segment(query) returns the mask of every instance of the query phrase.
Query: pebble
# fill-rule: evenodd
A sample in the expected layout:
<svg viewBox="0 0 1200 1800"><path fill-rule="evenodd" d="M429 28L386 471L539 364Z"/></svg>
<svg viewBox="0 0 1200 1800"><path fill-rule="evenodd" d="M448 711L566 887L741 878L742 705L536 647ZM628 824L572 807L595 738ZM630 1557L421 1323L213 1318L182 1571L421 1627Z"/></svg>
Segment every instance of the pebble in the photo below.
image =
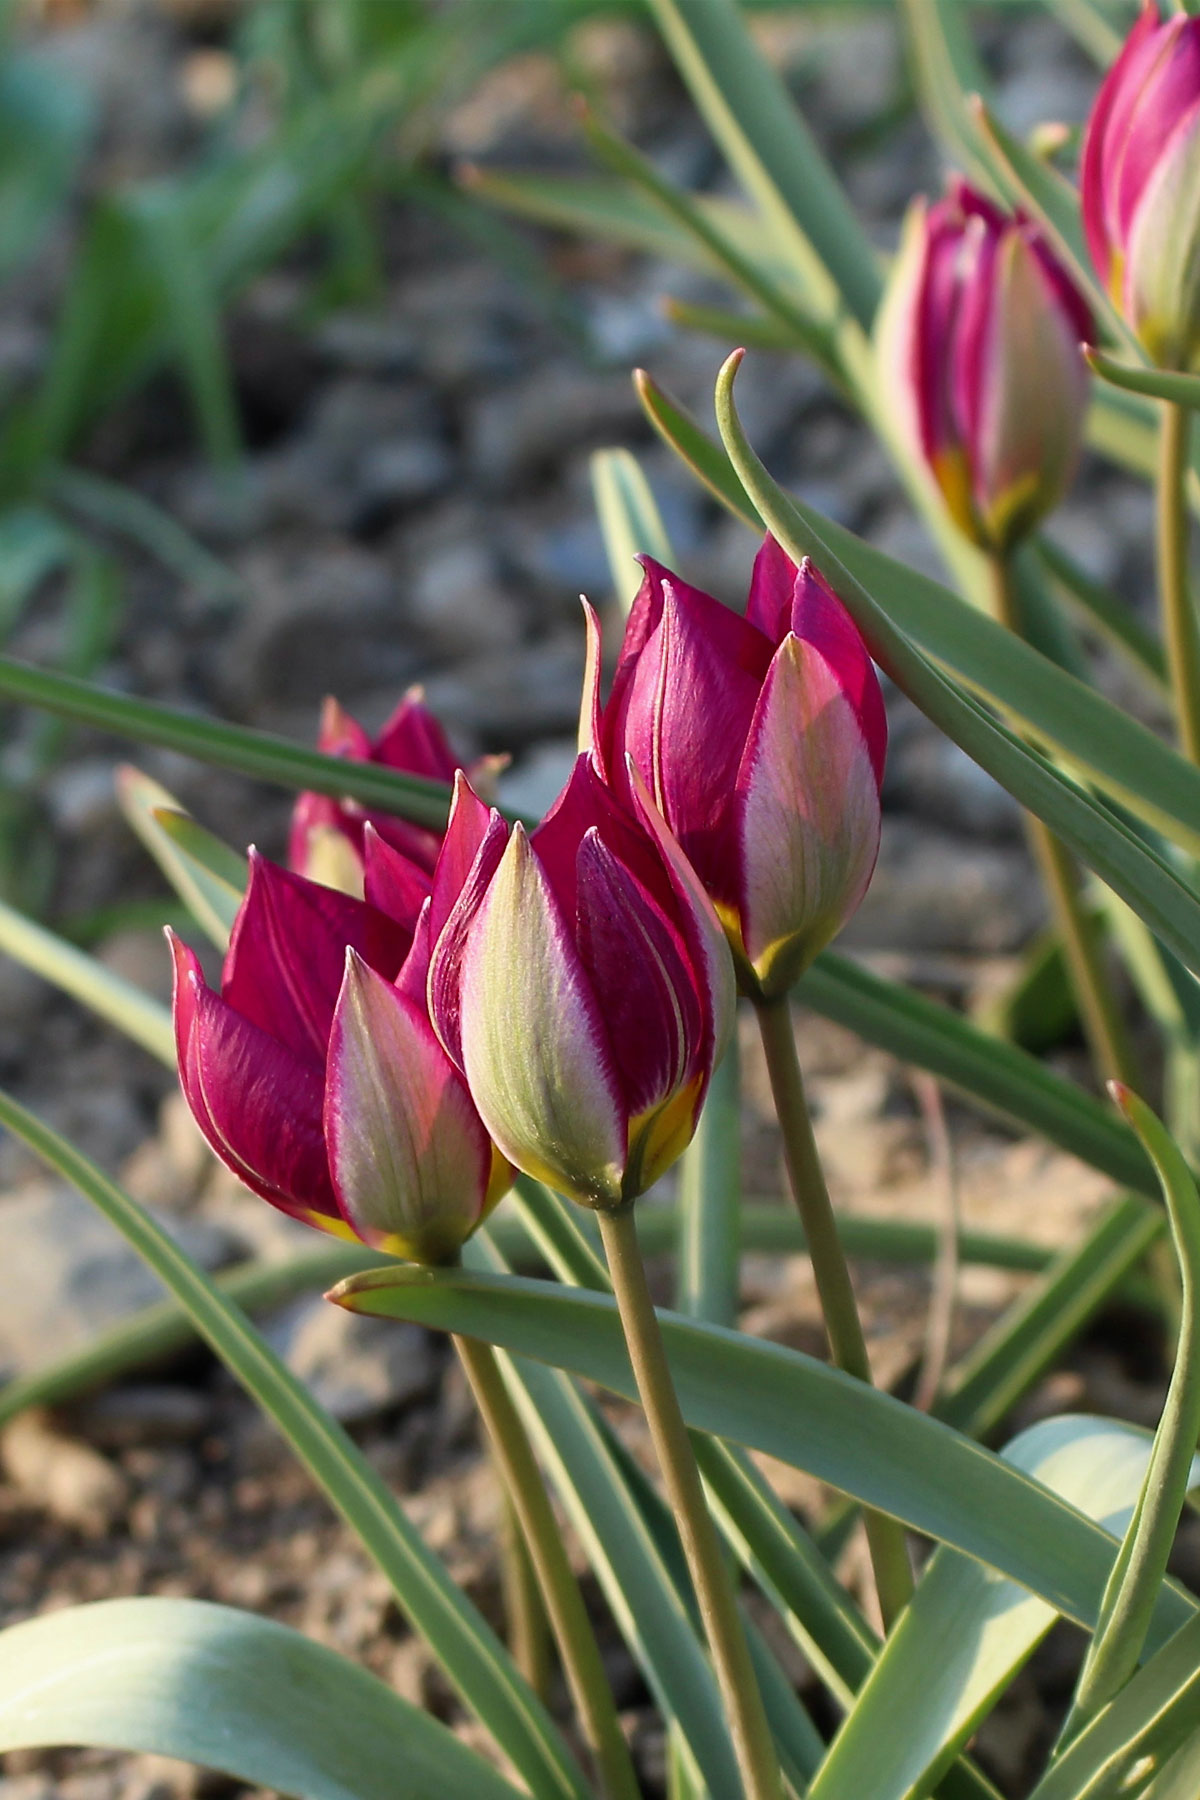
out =
<svg viewBox="0 0 1200 1800"><path fill-rule="evenodd" d="M418 1326L350 1314L321 1297L305 1295L268 1319L263 1328L266 1339L335 1418L347 1423L363 1421L389 1409L407 1405L429 1393L437 1381L441 1366L428 1333Z"/></svg>
<svg viewBox="0 0 1200 1800"><path fill-rule="evenodd" d="M28 1500L46 1509L56 1519L90 1537L101 1537L115 1525L128 1507L130 1487L121 1472L94 1448L53 1429L42 1412L32 1409L11 1421L0 1437L0 1457L11 1481Z"/></svg>
<svg viewBox="0 0 1200 1800"><path fill-rule="evenodd" d="M162 1297L162 1288L145 1264L100 1214L70 1186L38 1180L15 1194L0 1199L0 1215L8 1276L0 1322L0 1369L12 1372L37 1368L86 1345L95 1335ZM230 1260L235 1245L229 1234L215 1224L160 1215L159 1220L200 1265L211 1270Z"/></svg>

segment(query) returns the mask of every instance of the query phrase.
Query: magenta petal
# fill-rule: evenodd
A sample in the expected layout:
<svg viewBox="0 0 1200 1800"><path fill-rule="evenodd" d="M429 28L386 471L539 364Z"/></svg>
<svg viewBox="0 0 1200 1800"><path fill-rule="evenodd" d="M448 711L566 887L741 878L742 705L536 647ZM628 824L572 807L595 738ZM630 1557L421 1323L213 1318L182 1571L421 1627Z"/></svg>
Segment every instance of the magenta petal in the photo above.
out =
<svg viewBox="0 0 1200 1800"><path fill-rule="evenodd" d="M1157 56L1160 27L1157 8L1150 3L1144 9L1099 90L1087 124L1081 162L1081 201L1084 229L1092 259L1106 287L1110 283L1113 252L1118 238L1115 198L1117 165L1128 119L1145 77Z"/></svg>
<svg viewBox="0 0 1200 1800"><path fill-rule="evenodd" d="M454 789L447 827L438 856L432 882L432 909L431 930L435 940L440 934L451 911L457 902L467 877L486 838L495 833L495 821L499 816L477 796L465 774L460 770L454 777ZM501 833L505 828L500 820Z"/></svg>
<svg viewBox="0 0 1200 1800"><path fill-rule="evenodd" d="M371 743L366 731L340 704L333 696L327 696L323 704L316 746L324 754L344 757L351 760L367 760L371 753Z"/></svg>
<svg viewBox="0 0 1200 1800"><path fill-rule="evenodd" d="M424 703L420 687L409 690L382 729L371 748L371 760L400 771L448 782L453 780L459 762L440 723Z"/></svg>
<svg viewBox="0 0 1200 1800"><path fill-rule="evenodd" d="M492 1166L492 1147L465 1084L437 1041L424 1008L393 988L350 951L331 1033L324 1117L330 1160L341 1208L358 1236L371 1245L422 1262L441 1262L454 1255L483 1216Z"/></svg>
<svg viewBox="0 0 1200 1800"><path fill-rule="evenodd" d="M696 1063L709 1075L733 1028L736 1000L734 971L726 934L704 885L665 824L635 768L631 772L631 786L639 818L656 849L674 897L674 913L678 918L699 992L704 999L705 1036L697 1052Z"/></svg>
<svg viewBox="0 0 1200 1800"><path fill-rule="evenodd" d="M949 358L949 388L957 435L967 448L973 476L982 419L987 408L990 386L997 380L999 355L996 339L1005 322L997 316L996 267L1000 246L1008 229L992 233L981 223L969 225L960 245L961 287L953 337L942 353Z"/></svg>
<svg viewBox="0 0 1200 1800"><path fill-rule="evenodd" d="M286 1212L312 1223L341 1223L330 1177L322 1127L323 1073L243 1018L207 987L194 953L170 935L175 961L175 1019L180 1075L185 1097L200 1129L216 1155L254 1192Z"/></svg>
<svg viewBox="0 0 1200 1800"><path fill-rule="evenodd" d="M607 778L601 745L601 711L600 692L602 649L600 622L594 609L584 597L582 601L585 619L586 647L585 666L577 741L580 752L590 752L597 757L602 773Z"/></svg>
<svg viewBox="0 0 1200 1800"><path fill-rule="evenodd" d="M428 989L430 960L433 946L430 924L431 914L431 901L427 899L422 907L415 930L412 947L394 982L395 989L412 1001L427 1017L428 1011Z"/></svg>
<svg viewBox="0 0 1200 1800"><path fill-rule="evenodd" d="M484 808L461 773L456 777L455 796L447 832L435 871L428 927L432 947L428 984L428 1008L436 1031L448 1055L461 1069L461 962L466 936L503 853L509 835L504 821L494 809Z"/></svg>
<svg viewBox="0 0 1200 1800"><path fill-rule="evenodd" d="M364 897L366 902L411 933L422 908L431 891L431 876L383 840L373 825L368 823L363 833Z"/></svg>
<svg viewBox="0 0 1200 1800"><path fill-rule="evenodd" d="M694 1073L694 1060L704 1045L704 1017L695 974L681 932L605 846L594 829L585 836L578 853L578 949L608 1028L629 1114L636 1117L685 1085Z"/></svg>
<svg viewBox="0 0 1200 1800"><path fill-rule="evenodd" d="M1115 108L1110 128L1111 150L1105 177L1112 189L1108 196L1109 213L1124 244L1146 184L1200 96L1200 20L1175 17L1159 29L1148 66L1131 66L1124 91L1130 104L1123 120L1120 100Z"/></svg>
<svg viewBox="0 0 1200 1800"><path fill-rule="evenodd" d="M728 856L728 825L738 762L772 646L763 634L711 600L704 618L666 582L661 623L639 661L627 694L621 736L665 819L716 900L731 899L736 878ZM719 629L714 629L714 612L723 616Z"/></svg>
<svg viewBox="0 0 1200 1800"><path fill-rule="evenodd" d="M273 865L251 850L248 889L236 919L224 971L222 996L234 1009L297 1054L323 1065L347 945L353 946L371 966L391 980L410 949L411 933L369 905Z"/></svg>
<svg viewBox="0 0 1200 1800"><path fill-rule="evenodd" d="M795 635L819 651L857 715L868 749L878 786L882 782L887 745L887 719L882 691L871 656L850 614L816 567L806 558L796 584L791 626Z"/></svg>
<svg viewBox="0 0 1200 1800"><path fill-rule="evenodd" d="M775 538L768 533L755 557L745 616L747 621L763 633L772 645L776 645L791 627L790 619L794 589L797 577L797 566Z"/></svg>
<svg viewBox="0 0 1200 1800"><path fill-rule="evenodd" d="M596 759L583 753L576 760L569 779L530 840L564 917L573 924L577 911L577 857L585 834L594 827L609 848L662 903L669 900L662 867L633 810L621 801L600 774Z"/></svg>

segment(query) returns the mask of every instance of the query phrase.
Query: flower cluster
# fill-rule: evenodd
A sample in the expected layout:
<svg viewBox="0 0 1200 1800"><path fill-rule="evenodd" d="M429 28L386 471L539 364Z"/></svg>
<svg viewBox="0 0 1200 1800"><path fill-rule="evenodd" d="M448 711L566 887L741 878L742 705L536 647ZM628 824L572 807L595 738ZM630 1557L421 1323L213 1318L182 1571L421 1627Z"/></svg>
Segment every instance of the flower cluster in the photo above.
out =
<svg viewBox="0 0 1200 1800"><path fill-rule="evenodd" d="M450 1260L507 1187L515 1166L591 1207L620 1210L655 1181L689 1142L732 1020L736 983L760 1000L782 994L855 909L877 855L885 724L879 684L860 636L828 584L768 539L758 557L744 618L649 560L605 706L599 702L599 628L589 612L591 737L560 796L534 831L508 824L459 768L444 837L306 795L297 806L290 871L256 856L217 993L207 986L195 954L174 939L176 1043L184 1093L211 1147L260 1196L307 1222L424 1263ZM454 770L448 743L417 697L410 695L376 742L330 705L322 741L347 755L441 776Z"/></svg>

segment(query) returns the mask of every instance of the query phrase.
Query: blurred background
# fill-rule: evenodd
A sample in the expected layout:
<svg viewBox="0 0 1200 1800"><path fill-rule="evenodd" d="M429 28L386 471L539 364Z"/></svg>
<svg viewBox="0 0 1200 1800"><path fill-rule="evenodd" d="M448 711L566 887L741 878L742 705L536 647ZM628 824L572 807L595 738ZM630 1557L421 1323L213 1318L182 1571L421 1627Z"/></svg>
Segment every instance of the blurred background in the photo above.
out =
<svg viewBox="0 0 1200 1800"><path fill-rule="evenodd" d="M705 419L724 342L675 330L663 300L729 303L707 276L611 242L600 208L591 239L520 220L485 198L500 172L588 173L573 96L580 94L674 179L699 192L730 192L719 157L637 4L531 0L6 0L0 17L0 649L128 692L311 740L327 692L374 730L416 681L464 754L511 752L504 797L529 813L545 807L570 767L582 669L581 591L616 617L588 471L592 450L623 443L642 461L687 578L739 603L755 546L651 436L628 379L640 363ZM18 1419L4 1434L0 1510L0 1619L104 1593L191 1592L269 1611L355 1654L446 1717L455 1709L382 1587L250 1408L199 1353L59 1416ZM1013 803L895 696L881 868L843 945L939 998L978 1012L1003 987L1043 920ZM212 1166L161 1068L0 957L0 1079L149 1202L210 1267L292 1241L292 1228ZM161 997L170 991L160 926L173 904L116 809L114 742L8 707L0 720L0 892ZM365 1440L457 1577L495 1612L495 1494L476 1456L468 1406L437 1345L415 1328L378 1326L304 1299L272 1320L273 1341ZM917 114L892 6L756 6L753 21L881 249L892 248L905 204L944 173ZM1 1143L1 1376L37 1364L154 1297L154 1285L77 1198ZM738 385L746 428L779 480L897 557L932 570L937 562L878 448L802 358L754 351ZM804 1048L832 1185L842 1205L934 1218L944 1177L907 1075L887 1058L814 1018ZM1097 1202L1104 1184L1043 1145L1013 1141L952 1108L957 1183L966 1220L1065 1242ZM1097 71L1054 19L1014 4L971 10L1003 118L1014 131L1085 115ZM1149 596L1149 502L1142 488L1091 464L1051 530L1088 571L1139 604ZM8 1759L0 1800L161 1800L240 1789L151 1759ZM226 841L283 854L288 797L163 752L135 758ZM1153 1420L1160 1392L1137 1331L1108 1326L1021 1416L1079 1403ZM926 1277L864 1268L864 1308L881 1381L903 1381L922 1354ZM806 1266L757 1258L747 1266L747 1327L820 1349ZM1019 1684L989 1729L997 1778L1017 1784L1039 1742L1041 1713ZM780 1191L764 1081L748 1046L747 1188ZM962 1274L958 1331L967 1343L1018 1289L1019 1276L976 1269ZM615 1640L611 1674L636 1723L647 1700ZM788 1471L785 1497L807 1507L818 1498ZM1070 1035L1054 1053L1078 1073Z"/></svg>

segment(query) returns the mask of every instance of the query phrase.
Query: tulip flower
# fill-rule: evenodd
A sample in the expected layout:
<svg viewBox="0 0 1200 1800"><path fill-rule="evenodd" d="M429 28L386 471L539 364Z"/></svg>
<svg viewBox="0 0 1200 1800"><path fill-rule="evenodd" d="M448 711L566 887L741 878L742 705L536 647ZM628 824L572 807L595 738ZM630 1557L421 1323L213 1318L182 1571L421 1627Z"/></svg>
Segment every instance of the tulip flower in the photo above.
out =
<svg viewBox="0 0 1200 1800"><path fill-rule="evenodd" d="M1093 262L1113 301L1156 363L1171 369L1192 370L1200 368L1200 18L1178 14L1161 23L1157 5L1148 2L1100 89L1087 124L1081 167L1081 193L1084 228Z"/></svg>
<svg viewBox="0 0 1200 1800"><path fill-rule="evenodd" d="M617 1210L651 1185L684 1148L694 1131L713 1066L732 1021L733 975L719 924L694 875L638 783L626 809L602 781L591 756L583 754L550 813L530 836L485 807L460 774L444 846L434 876L431 912L430 1012L445 1047L465 1076L481 1116L501 1152L517 1166L589 1206Z"/></svg>
<svg viewBox="0 0 1200 1800"><path fill-rule="evenodd" d="M1077 465L1089 378L1079 346L1093 335L1089 311L1033 224L1020 215L1009 218L958 178L932 208L919 199L910 210L897 260L880 314L876 338L881 377L904 449L927 467L957 525L975 544L1003 554L1062 499Z"/></svg>
<svg viewBox="0 0 1200 1800"><path fill-rule="evenodd" d="M363 891L364 831L368 825L418 869L431 874L441 842L441 833L365 807L356 802L304 791L298 798L293 811L288 852L289 867L301 874L360 897ZM317 747L325 754L374 763L405 773L451 784L459 763L439 722L425 704L421 688L410 688L375 739L330 696L323 705ZM467 767L475 786L485 791L506 758L484 757Z"/></svg>
<svg viewBox="0 0 1200 1800"><path fill-rule="evenodd" d="M429 1021L425 998L429 944L426 913L404 919L273 865L252 852L249 886L235 925L218 995L207 986L196 956L171 933L175 964L174 1016L181 1086L201 1131L218 1157L256 1194L308 1224L418 1262L438 1262L452 1257L508 1185L512 1171L497 1157L461 1078L442 1049ZM393 850L367 838L368 886L388 887Z"/></svg>
<svg viewBox="0 0 1200 1800"><path fill-rule="evenodd" d="M645 577L630 616L608 703L594 725L600 767L622 792L624 757L629 756L712 901L729 937L741 987L757 1000L783 994L855 911L873 872L880 836L880 788L886 745L886 722L880 689L870 657L849 615L810 562L798 568L769 536L758 553L744 618L645 556Z"/></svg>

